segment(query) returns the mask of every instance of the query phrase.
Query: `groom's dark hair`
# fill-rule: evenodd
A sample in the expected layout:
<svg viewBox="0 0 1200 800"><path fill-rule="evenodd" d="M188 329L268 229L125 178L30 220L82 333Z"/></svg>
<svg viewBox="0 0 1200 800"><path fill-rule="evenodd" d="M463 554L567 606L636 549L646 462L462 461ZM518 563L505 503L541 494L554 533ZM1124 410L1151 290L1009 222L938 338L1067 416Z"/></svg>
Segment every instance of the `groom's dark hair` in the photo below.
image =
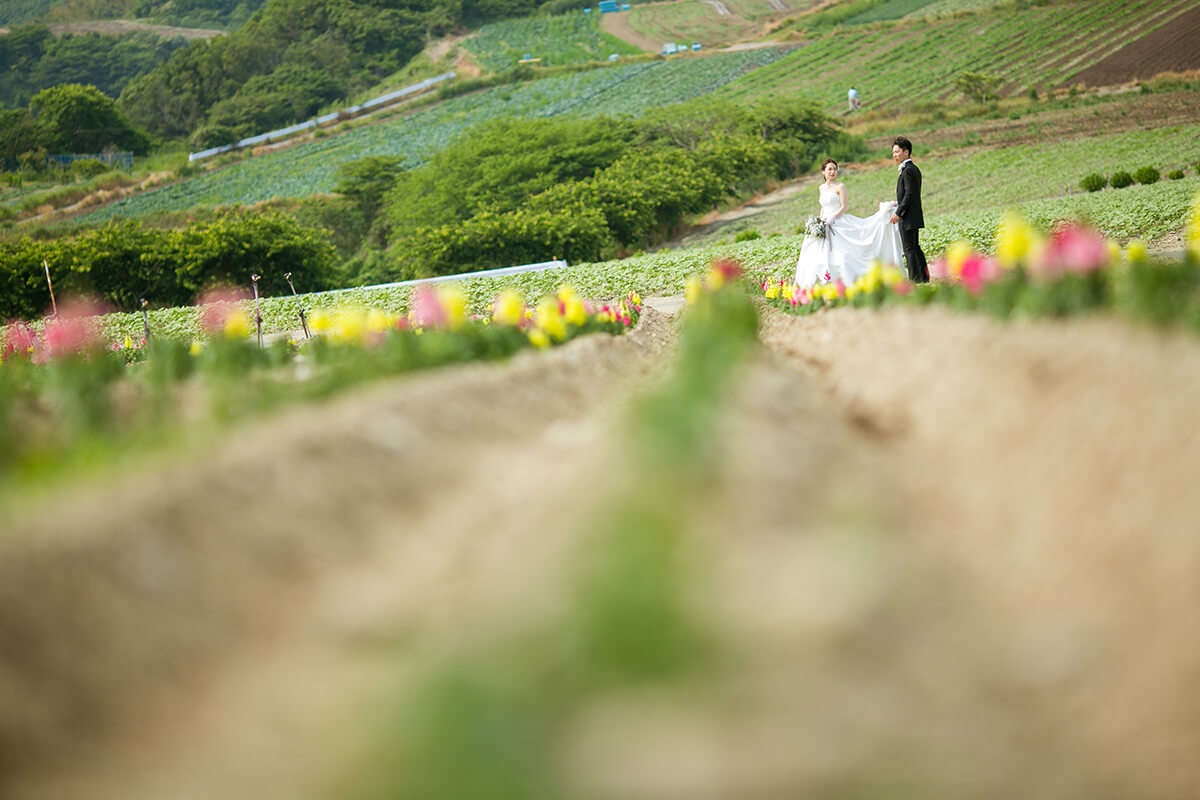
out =
<svg viewBox="0 0 1200 800"><path fill-rule="evenodd" d="M894 139L893 144L910 153L911 156L913 150L911 141L905 137L899 136Z"/></svg>

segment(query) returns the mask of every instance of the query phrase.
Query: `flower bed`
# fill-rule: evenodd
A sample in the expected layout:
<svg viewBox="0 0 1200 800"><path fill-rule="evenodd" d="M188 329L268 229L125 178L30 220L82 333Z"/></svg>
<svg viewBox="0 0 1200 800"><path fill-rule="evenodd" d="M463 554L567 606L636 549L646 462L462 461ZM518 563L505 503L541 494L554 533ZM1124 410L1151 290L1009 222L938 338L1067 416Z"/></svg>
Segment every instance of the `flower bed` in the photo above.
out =
<svg viewBox="0 0 1200 800"><path fill-rule="evenodd" d="M943 303L959 309L979 309L1005 318L1012 315L1059 316L1102 310L1161 325L1182 325L1200 334L1200 198L1188 226L1187 247L1181 259L1150 258L1143 244L1135 239L1125 249L1082 224L1058 223L1046 237L1019 216L1011 213L997 228L995 255L982 254L966 241L954 244L944 256L929 265L933 283L916 285L907 282L899 268L877 265L850 286L838 281L810 287L796 287L786 278L763 276L760 286L767 303L793 313L808 314L836 306L876 307L897 303Z"/></svg>
<svg viewBox="0 0 1200 800"><path fill-rule="evenodd" d="M563 287L530 307L513 289L499 293L489 314L468 314L466 297L456 288L417 290L406 315L349 303L331 310L317 309L307 321L312 338L280 337L260 348L255 323L244 302L234 296L211 296L190 311L206 334L194 338L152 337L148 342L132 336L113 342L105 341L96 309L85 303L69 303L59 315L38 325L10 324L0 339L0 475L36 475L114 456L125 449L179 437L290 402L329 395L364 381L448 363L500 359L526 348L548 348L592 332L622 333L636 323L642 307L636 292L604 305L589 303L568 287Z"/></svg>

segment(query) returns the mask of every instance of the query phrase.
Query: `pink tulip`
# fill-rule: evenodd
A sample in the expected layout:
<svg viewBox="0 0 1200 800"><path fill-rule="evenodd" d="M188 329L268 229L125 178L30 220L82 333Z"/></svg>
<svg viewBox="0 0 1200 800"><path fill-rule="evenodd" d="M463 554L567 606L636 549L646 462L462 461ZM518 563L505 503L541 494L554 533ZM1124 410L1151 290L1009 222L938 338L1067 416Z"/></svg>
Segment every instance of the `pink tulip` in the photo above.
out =
<svg viewBox="0 0 1200 800"><path fill-rule="evenodd" d="M1065 272L1072 272L1078 274L1087 274L1105 267L1109 262L1111 257L1104 239L1094 231L1073 223L1068 223L1055 229L1042 252L1030 264L1031 271L1046 277L1056 277Z"/></svg>
<svg viewBox="0 0 1200 800"><path fill-rule="evenodd" d="M970 293L977 295L981 294L985 286L996 278L1000 274L999 265L992 259L973 253L962 262L961 278Z"/></svg>
<svg viewBox="0 0 1200 800"><path fill-rule="evenodd" d="M79 354L90 350L101 349L102 343L97 320L98 316L104 313L104 308L97 303L83 298L76 298L66 303L58 316L47 320L44 332L44 344L47 357L59 357L71 354Z"/></svg>
<svg viewBox="0 0 1200 800"><path fill-rule="evenodd" d="M201 309L201 325L204 331L209 334L218 334L222 332L230 316L239 313L238 303L245 300L249 299L249 293L244 290L225 288L215 288L204 292L199 298L197 302Z"/></svg>
<svg viewBox="0 0 1200 800"><path fill-rule="evenodd" d="M913 289L913 284L906 280L901 280L891 287L894 294L901 296L906 296L912 293Z"/></svg>
<svg viewBox="0 0 1200 800"><path fill-rule="evenodd" d="M411 298L412 310L411 316L414 325L423 328L444 326L447 322L446 312L435 291L427 286L420 286L414 290Z"/></svg>
<svg viewBox="0 0 1200 800"><path fill-rule="evenodd" d="M834 283L834 287L836 291L839 298L845 298L846 290L844 282L839 277Z"/></svg>
<svg viewBox="0 0 1200 800"><path fill-rule="evenodd" d="M13 358L28 358L36 343L36 335L27 323L19 321L11 324L5 334L3 341L0 345L0 360L8 361Z"/></svg>
<svg viewBox="0 0 1200 800"><path fill-rule="evenodd" d="M731 259L719 259L712 263L711 268L722 276L727 282L741 277L744 271L739 262Z"/></svg>
<svg viewBox="0 0 1200 800"><path fill-rule="evenodd" d="M949 277L949 271L947 259L943 257L936 260L928 265L931 280L932 279L945 279Z"/></svg>

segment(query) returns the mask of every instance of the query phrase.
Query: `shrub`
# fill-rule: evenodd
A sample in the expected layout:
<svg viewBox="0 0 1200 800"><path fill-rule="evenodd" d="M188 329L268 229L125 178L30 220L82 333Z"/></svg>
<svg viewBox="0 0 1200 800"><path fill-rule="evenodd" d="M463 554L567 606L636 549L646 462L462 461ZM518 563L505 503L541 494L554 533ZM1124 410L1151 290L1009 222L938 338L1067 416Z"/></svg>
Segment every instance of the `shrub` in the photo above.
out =
<svg viewBox="0 0 1200 800"><path fill-rule="evenodd" d="M1118 189L1132 185L1134 178L1129 172L1121 170L1114 173L1110 180L1110 184L1113 188Z"/></svg>
<svg viewBox="0 0 1200 800"><path fill-rule="evenodd" d="M739 242L756 240L762 237L759 232L753 229L749 229L738 232L735 237L735 242Z"/></svg>
<svg viewBox="0 0 1200 800"><path fill-rule="evenodd" d="M110 168L103 162L96 159L84 159L72 162L70 168L71 173L80 178L90 178L107 172Z"/></svg>
<svg viewBox="0 0 1200 800"><path fill-rule="evenodd" d="M1185 178L1183 171L1179 169L1175 169L1168 174L1168 178L1172 180L1177 180Z"/></svg>
<svg viewBox="0 0 1200 800"><path fill-rule="evenodd" d="M1161 177L1160 173L1156 168L1149 166L1144 166L1139 168L1133 173L1133 177L1138 183L1146 185L1152 184L1158 181Z"/></svg>
<svg viewBox="0 0 1200 800"><path fill-rule="evenodd" d="M1097 173L1092 173L1083 178L1080 185L1085 190L1089 192L1093 192L1101 190L1108 185L1108 179L1104 176Z"/></svg>

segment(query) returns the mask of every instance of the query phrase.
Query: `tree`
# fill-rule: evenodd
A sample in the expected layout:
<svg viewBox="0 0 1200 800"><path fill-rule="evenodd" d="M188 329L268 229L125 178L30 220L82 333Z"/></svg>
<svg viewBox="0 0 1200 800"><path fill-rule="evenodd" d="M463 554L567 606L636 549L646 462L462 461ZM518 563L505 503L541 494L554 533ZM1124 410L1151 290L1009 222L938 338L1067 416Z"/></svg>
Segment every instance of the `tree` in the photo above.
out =
<svg viewBox="0 0 1200 800"><path fill-rule="evenodd" d="M974 73L966 72L956 78L954 83L955 89L969 99L981 103L997 98L995 90L1001 83L1001 77L981 73Z"/></svg>
<svg viewBox="0 0 1200 800"><path fill-rule="evenodd" d="M110 147L141 153L147 152L150 145L149 137L135 127L118 110L115 102L93 86L67 84L44 90L30 99L30 111L46 133L50 148L58 152L97 153Z"/></svg>

